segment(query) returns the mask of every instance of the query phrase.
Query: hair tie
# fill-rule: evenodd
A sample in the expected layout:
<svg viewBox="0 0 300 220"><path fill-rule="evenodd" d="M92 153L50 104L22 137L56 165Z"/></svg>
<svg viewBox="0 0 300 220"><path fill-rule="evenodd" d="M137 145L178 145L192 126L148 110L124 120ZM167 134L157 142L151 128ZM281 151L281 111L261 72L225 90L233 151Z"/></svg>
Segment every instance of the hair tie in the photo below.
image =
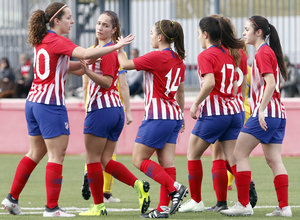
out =
<svg viewBox="0 0 300 220"><path fill-rule="evenodd" d="M171 26L174 26L174 21L171 21Z"/></svg>
<svg viewBox="0 0 300 220"><path fill-rule="evenodd" d="M50 23L55 16L66 7L67 7L67 5L63 5L50 19L49 22Z"/></svg>
<svg viewBox="0 0 300 220"><path fill-rule="evenodd" d="M161 27L161 20L159 24L160 28L160 29L163 35L167 38L171 40L175 39L173 38L169 38L163 31Z"/></svg>
<svg viewBox="0 0 300 220"><path fill-rule="evenodd" d="M103 12L106 14L110 16L114 22L115 26L116 27L117 27L116 22L112 15L110 13L106 12Z"/></svg>
<svg viewBox="0 0 300 220"><path fill-rule="evenodd" d="M261 29L257 24L252 18L248 18L259 28L257 29Z"/></svg>

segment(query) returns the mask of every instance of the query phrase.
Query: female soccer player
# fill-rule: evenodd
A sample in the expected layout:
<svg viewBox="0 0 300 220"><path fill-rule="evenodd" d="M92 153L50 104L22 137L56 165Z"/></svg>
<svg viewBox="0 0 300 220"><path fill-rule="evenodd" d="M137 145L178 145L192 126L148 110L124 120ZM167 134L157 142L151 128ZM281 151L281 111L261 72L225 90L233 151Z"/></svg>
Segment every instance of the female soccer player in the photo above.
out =
<svg viewBox="0 0 300 220"><path fill-rule="evenodd" d="M135 189L139 195L140 208L142 213L146 212L150 204L149 193L149 183L146 181L140 181L122 164L116 161L112 160L112 156L116 147L118 139L124 126L124 112L117 87L119 67L117 52L114 52L101 57L101 60L93 64L88 67L85 61L81 60L83 70L90 79L89 84L89 99L87 107L87 115L84 124L84 136L86 151L87 177L94 201L94 203L88 211L78 214L84 216L98 216L107 214L103 199L103 174L102 167L110 174L120 181L127 184ZM98 44L95 48L107 47L111 47L121 35L120 24L117 14L111 11L105 11L99 17L96 26L96 35L98 39ZM127 99L129 102L129 91L127 91Z"/></svg>
<svg viewBox="0 0 300 220"><path fill-rule="evenodd" d="M126 124L128 125L133 121L131 113L130 103L129 88L127 81L126 75L127 71L125 70L120 69L119 72L117 86L120 96L121 101L124 106L125 115L126 119ZM112 189L114 182L114 177L104 171L103 170L103 175L104 183L103 187L104 201L105 203L114 202L120 202L121 200L112 196ZM85 167L81 190L82 195L85 200L89 200L91 193L88 181L87 174L87 166L85 163ZM88 95L88 84L89 78L86 74L82 76L83 91L83 95L85 106L86 109L87 107L89 98ZM115 148L115 151L111 158L116 161L116 152L117 148ZM96 43L94 44L98 45L98 38L96 38ZM95 47L94 45L92 48Z"/></svg>
<svg viewBox="0 0 300 220"><path fill-rule="evenodd" d="M219 141L210 146L212 153L212 157L213 163L212 170L213 186L216 194L217 200L217 204L210 208L206 209L206 211L217 212L222 211L220 210L228 209L227 204L227 187L228 179L229 175L233 176L232 173L236 171L236 167L234 167L232 172L231 166L236 164L232 164L230 166L222 150ZM241 110L241 117L244 124L245 118L244 101L246 96L247 80L247 50L247 44L244 43L243 49L229 49L230 54L235 55L240 55L240 61L236 69L238 89L236 97L238 105ZM253 180L252 180L249 192L251 194L250 201L253 208L256 204L257 198L256 193ZM233 31L235 29L230 19L224 18L230 25ZM212 15L212 17L221 18L221 15ZM232 158L233 152L233 147L232 150L229 154ZM227 169L230 171L227 176Z"/></svg>
<svg viewBox="0 0 300 220"><path fill-rule="evenodd" d="M148 176L154 180L161 184L160 199L158 207L149 213L143 214L140 217L147 218L168 218L169 214L174 214L177 210L188 189L184 186L176 182L176 171L174 161L177 135L180 130L182 133L185 128L182 112L184 108L184 79L185 67L182 60L185 58L184 37L182 27L178 22L167 20L162 20L155 23L151 31L150 37L152 47L159 50L148 53L142 56L129 61L120 48L118 57L121 67L128 70L133 69L146 71L144 76L145 82L145 116L137 134L133 151L132 160L134 165ZM159 164L149 159L155 151L157 154ZM172 196L172 205L169 212L168 206L170 201L168 194ZM170 48L173 42L176 52Z"/></svg>
<svg viewBox="0 0 300 220"><path fill-rule="evenodd" d="M190 110L191 117L197 120L196 113L200 106L200 115L190 137L187 155L188 159L189 183L191 199L182 205L178 212L199 212L204 210L204 206L201 196L201 188L203 173L201 160L201 156L208 147L217 140L220 142L223 151L232 167L235 163L231 155L239 132L242 126L242 121L239 108L235 97L237 90L235 67L240 57L239 53L234 54L234 56L230 55L228 49L238 49L243 47L244 43L242 39L236 39L232 28L225 18L217 18L209 16L200 19L198 32L201 45L205 50L198 55L198 66L201 85L201 89Z"/></svg>
<svg viewBox="0 0 300 220"><path fill-rule="evenodd" d="M287 71L285 66L279 37L274 26L270 24L266 18L259 16L252 16L246 23L243 35L247 44L253 45L257 51L252 64L250 105L252 114L242 129L237 141L234 153L237 163L236 183L238 196L238 201L236 205L227 210L220 211L222 214L231 216L244 215L253 215L253 210L249 202L249 196L248 191L251 179L251 168L249 162L249 155L259 142L261 143L267 163L273 171L274 179L274 184L276 191L279 204L276 208L274 212L267 214L267 216L281 216L292 217L292 212L288 202L288 177L287 172L281 158L281 148L285 130L286 120L285 108L280 99L280 72L285 81L287 77ZM269 40L269 46L266 42L267 37Z"/></svg>
<svg viewBox="0 0 300 220"><path fill-rule="evenodd" d="M30 144L30 150L20 162L17 168L10 192L6 198L2 201L2 206L8 210L11 214L18 215L22 214L18 201L19 196L25 185L31 173L42 158L48 152L48 162L46 168L46 179L47 203L43 217L50 217L58 216L63 217L71 217L76 215L65 213L58 205L58 201L61 188L62 178L62 166L69 137L69 125L67 113L65 106L65 100L64 91L66 76L69 69L71 70L80 68L80 63L73 63L69 61L70 56L85 59L96 58L111 52L126 44L130 43L133 37L120 41L117 45L105 48L85 49L76 45L66 38L61 34L68 34L74 22L70 8L66 5L60 2L56 2L49 5L45 11L38 10L33 13L29 21L29 37L28 42L34 46L35 55L34 80L26 102L25 112L27 121ZM50 23L50 30L47 30L46 23Z"/></svg>

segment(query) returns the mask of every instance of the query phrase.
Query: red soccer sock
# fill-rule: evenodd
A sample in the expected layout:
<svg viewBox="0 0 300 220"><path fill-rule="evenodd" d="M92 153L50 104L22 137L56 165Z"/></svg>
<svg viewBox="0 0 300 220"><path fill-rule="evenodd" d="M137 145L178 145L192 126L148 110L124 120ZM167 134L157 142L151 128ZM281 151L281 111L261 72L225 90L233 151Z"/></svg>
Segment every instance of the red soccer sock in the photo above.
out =
<svg viewBox="0 0 300 220"><path fill-rule="evenodd" d="M227 170L232 174L233 174L233 172L231 167L228 161L226 159L225 161Z"/></svg>
<svg viewBox="0 0 300 220"><path fill-rule="evenodd" d="M279 202L279 206L282 210L282 208L288 206L288 184L289 186L288 179L288 175L284 174L280 174L282 175L277 175L274 179L274 184L277 196L278 202Z"/></svg>
<svg viewBox="0 0 300 220"><path fill-rule="evenodd" d="M17 167L13 182L11 188L10 193L13 198L17 200L18 199L21 192L25 186L30 176L30 175L36 166L37 164L27 156L24 156L19 163L18 167Z"/></svg>
<svg viewBox="0 0 300 220"><path fill-rule="evenodd" d="M102 166L100 162L96 163L93 163L87 164L87 175L89 184L94 201L94 203L95 205L103 203L103 173Z"/></svg>
<svg viewBox="0 0 300 220"><path fill-rule="evenodd" d="M236 181L237 192L238 196L238 200L242 205L246 207L246 206L249 202L249 191L251 179L251 171L240 171L242 172L237 172L235 177Z"/></svg>
<svg viewBox="0 0 300 220"><path fill-rule="evenodd" d="M213 164L211 172L212 172L213 186L216 194L217 200L218 202L222 202L227 201L227 186L228 180L226 164L224 160L216 160L212 162L214 163Z"/></svg>
<svg viewBox="0 0 300 220"><path fill-rule="evenodd" d="M202 163L201 160L190 160L188 161L188 165L189 177L188 175L190 194L191 192L191 198L198 203L202 200L201 195L201 187L203 175Z"/></svg>
<svg viewBox="0 0 300 220"><path fill-rule="evenodd" d="M144 172L146 175L162 185L166 187L169 192L170 193L177 190L174 186L174 181L159 164L151 160L147 159L146 159L141 163L140 170L140 171Z"/></svg>
<svg viewBox="0 0 300 220"><path fill-rule="evenodd" d="M172 198L168 196L170 192L169 192L165 186L161 185L160 192L160 200L157 209L158 211L163 212L163 210L159 207L164 206L169 206L169 204L171 199ZM176 181L176 168L174 167L169 167L164 169L169 176L175 181Z"/></svg>
<svg viewBox="0 0 300 220"><path fill-rule="evenodd" d="M47 204L48 208L52 209L53 208L57 206L58 206L58 201L61 189L62 179L62 166L63 165L50 162L48 162L46 166L46 175L45 180L46 184Z"/></svg>
<svg viewBox="0 0 300 220"><path fill-rule="evenodd" d="M236 169L236 164L231 167L232 174L235 178L237 172Z"/></svg>
<svg viewBox="0 0 300 220"><path fill-rule="evenodd" d="M110 160L107 164L104 171L110 174L115 178L124 183L133 187L134 189L134 184L137 179L122 163L112 160Z"/></svg>

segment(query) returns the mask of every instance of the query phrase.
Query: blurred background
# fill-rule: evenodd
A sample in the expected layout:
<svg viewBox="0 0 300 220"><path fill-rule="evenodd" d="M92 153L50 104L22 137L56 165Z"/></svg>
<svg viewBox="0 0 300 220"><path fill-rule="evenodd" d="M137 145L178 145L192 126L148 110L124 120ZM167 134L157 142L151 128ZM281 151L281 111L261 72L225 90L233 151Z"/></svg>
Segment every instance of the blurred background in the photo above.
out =
<svg viewBox="0 0 300 220"><path fill-rule="evenodd" d="M279 34L281 41L283 52L296 67L300 68L300 42L296 39L300 34L299 28L300 20L300 0L62 0L71 8L75 22L70 33L67 37L80 46L87 48L94 44L95 36L95 26L99 15L105 10L113 10L119 15L123 36L133 32L136 37L132 44L126 47L127 54L133 48L137 48L142 56L153 49L150 43L150 31L154 23L162 19L168 19L180 22L184 30L185 36L185 44L187 57L185 61L186 67L186 78L185 85L187 91L199 90L199 82L197 74L197 56L202 50L198 38L197 28L201 17L213 14L220 14L231 19L236 29L237 35L242 38L245 22L253 15L260 15L266 17L276 28ZM0 0L0 57L7 57L10 62L10 66L14 69L19 63L19 55L26 52L33 61L33 48L26 45L28 37L27 32L27 24L30 13L38 9L46 10L47 5L55 1L47 0ZM77 96L76 89L81 87L81 78L70 74L66 86L66 97ZM250 65L255 52L254 48L250 46L249 51L250 56L248 62Z"/></svg>

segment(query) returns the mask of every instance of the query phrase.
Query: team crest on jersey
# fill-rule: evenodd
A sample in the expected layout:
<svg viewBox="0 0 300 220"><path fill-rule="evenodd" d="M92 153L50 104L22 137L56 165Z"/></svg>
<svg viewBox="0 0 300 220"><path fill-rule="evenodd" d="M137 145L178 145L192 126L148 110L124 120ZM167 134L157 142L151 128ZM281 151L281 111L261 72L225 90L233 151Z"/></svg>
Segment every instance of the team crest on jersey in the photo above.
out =
<svg viewBox="0 0 300 220"><path fill-rule="evenodd" d="M69 125L68 122L65 122L65 129L68 130L69 129Z"/></svg>

